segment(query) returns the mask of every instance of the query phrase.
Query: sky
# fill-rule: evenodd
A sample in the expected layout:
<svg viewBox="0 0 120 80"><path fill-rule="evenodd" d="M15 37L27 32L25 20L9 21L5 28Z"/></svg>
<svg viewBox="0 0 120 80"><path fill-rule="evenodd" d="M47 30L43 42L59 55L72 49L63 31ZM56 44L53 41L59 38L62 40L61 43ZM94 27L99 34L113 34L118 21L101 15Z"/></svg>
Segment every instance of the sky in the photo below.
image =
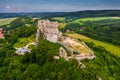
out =
<svg viewBox="0 0 120 80"><path fill-rule="evenodd" d="M110 9L114 10L112 9L120 10L120 0L0 0L0 13L4 13L9 12L7 13L14 12L65 12L76 11L91 10L108 10L106 9L112 10Z"/></svg>

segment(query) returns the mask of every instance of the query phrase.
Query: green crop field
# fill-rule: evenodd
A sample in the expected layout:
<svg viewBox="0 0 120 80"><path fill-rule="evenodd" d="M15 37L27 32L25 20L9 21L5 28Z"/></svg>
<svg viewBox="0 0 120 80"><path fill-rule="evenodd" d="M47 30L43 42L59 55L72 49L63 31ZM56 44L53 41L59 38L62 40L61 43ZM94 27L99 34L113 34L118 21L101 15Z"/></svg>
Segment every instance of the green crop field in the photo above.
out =
<svg viewBox="0 0 120 80"><path fill-rule="evenodd" d="M86 42L92 42L96 44L94 45L99 45L103 47L107 50L111 52L113 54L119 57L120 57L120 46L118 46L108 43L97 40L90 38L86 36L74 33L75 34L65 34L68 36L72 37L76 39L80 39Z"/></svg>
<svg viewBox="0 0 120 80"><path fill-rule="evenodd" d="M0 26L8 24L17 18L2 18L4 19L0 19Z"/></svg>
<svg viewBox="0 0 120 80"><path fill-rule="evenodd" d="M55 17L52 19L62 21L66 19L63 17Z"/></svg>
<svg viewBox="0 0 120 80"><path fill-rule="evenodd" d="M120 17L96 17L92 18L84 18L78 19L72 22L80 22L83 21L81 22L92 21L98 21L103 20L116 19L120 19Z"/></svg>

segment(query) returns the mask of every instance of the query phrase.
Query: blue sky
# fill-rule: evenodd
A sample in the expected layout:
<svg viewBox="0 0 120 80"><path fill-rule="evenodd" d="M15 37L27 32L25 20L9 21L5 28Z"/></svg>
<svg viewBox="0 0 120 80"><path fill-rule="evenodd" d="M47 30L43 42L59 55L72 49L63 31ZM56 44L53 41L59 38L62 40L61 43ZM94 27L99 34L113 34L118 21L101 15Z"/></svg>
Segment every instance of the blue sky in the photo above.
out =
<svg viewBox="0 0 120 80"><path fill-rule="evenodd" d="M3 12L65 12L74 11L89 10L96 10L111 9L119 9L120 11L120 0L0 0L0 13Z"/></svg>

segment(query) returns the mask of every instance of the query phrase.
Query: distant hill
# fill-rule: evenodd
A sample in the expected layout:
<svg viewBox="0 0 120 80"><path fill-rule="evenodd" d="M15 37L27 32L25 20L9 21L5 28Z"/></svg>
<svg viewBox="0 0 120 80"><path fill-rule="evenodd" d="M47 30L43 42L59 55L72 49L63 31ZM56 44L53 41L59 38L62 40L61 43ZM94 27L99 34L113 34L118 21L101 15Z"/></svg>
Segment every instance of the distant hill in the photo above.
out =
<svg viewBox="0 0 120 80"><path fill-rule="evenodd" d="M88 11L83 11L69 12L38 12L24 13L0 13L0 18L4 18L17 17L21 16L36 17L99 17L108 16L106 17L110 16L108 17L116 16L120 16L120 10L86 10Z"/></svg>
<svg viewBox="0 0 120 80"><path fill-rule="evenodd" d="M74 16L77 17L75 16L80 17L94 17L98 16L96 17L107 16L120 16L120 10L89 10L85 11L82 11L70 12L66 14L70 16Z"/></svg>

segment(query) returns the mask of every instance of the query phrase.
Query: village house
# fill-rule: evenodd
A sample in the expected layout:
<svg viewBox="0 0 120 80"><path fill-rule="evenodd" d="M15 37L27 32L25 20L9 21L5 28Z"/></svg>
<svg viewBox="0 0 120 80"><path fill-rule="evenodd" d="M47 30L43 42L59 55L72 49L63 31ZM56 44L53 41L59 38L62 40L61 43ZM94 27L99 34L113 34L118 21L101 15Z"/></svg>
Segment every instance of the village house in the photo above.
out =
<svg viewBox="0 0 120 80"><path fill-rule="evenodd" d="M17 49L16 53L19 54L23 54L28 52L29 54L30 50L31 49L25 48L21 48Z"/></svg>
<svg viewBox="0 0 120 80"><path fill-rule="evenodd" d="M2 27L1 29L0 27L0 38L4 38L3 31Z"/></svg>

